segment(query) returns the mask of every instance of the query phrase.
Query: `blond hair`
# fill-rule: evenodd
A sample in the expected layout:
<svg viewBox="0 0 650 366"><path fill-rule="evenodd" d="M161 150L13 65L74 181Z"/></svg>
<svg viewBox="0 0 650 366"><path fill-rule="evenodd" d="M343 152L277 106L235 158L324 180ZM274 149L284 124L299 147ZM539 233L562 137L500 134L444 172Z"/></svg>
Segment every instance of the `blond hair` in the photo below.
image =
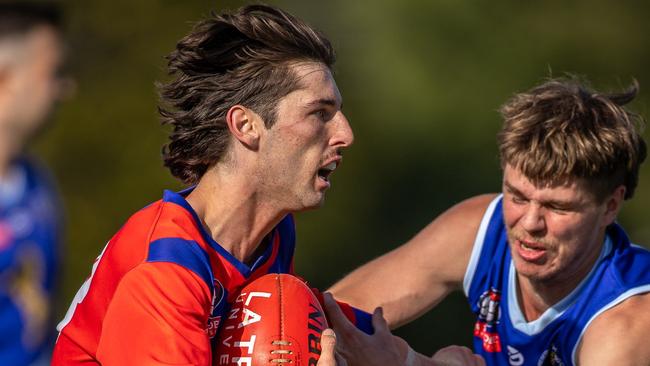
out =
<svg viewBox="0 0 650 366"><path fill-rule="evenodd" d="M639 93L636 81L624 92L616 94L604 94L593 91L576 79L552 79L528 91L517 94L499 109L504 121L503 127L498 136L501 164L503 168L507 164L519 170L537 186L564 185L578 178L586 181L598 200L602 200L621 184L626 188L625 199L632 197L638 181L639 166L646 158L646 145L640 133L643 126L643 118L623 107Z"/></svg>

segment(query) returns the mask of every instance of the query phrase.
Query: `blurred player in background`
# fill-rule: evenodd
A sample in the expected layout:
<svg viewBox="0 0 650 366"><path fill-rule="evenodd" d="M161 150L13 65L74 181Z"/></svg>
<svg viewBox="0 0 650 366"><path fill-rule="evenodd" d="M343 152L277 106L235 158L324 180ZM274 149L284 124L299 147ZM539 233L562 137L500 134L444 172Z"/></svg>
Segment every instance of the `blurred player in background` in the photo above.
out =
<svg viewBox="0 0 650 366"><path fill-rule="evenodd" d="M489 365L615 365L650 366L650 251L630 243L624 231L615 221L624 200L632 197L637 185L640 164L646 159L646 145L638 129L643 119L623 107L636 97L638 86L634 85L625 93L608 95L591 90L576 80L551 80L526 92L516 95L500 109L505 122L498 139L503 175L503 194L478 196L460 203L444 213L406 244L356 270L331 289L337 298L364 309L383 306L389 324L394 328L414 319L438 303L453 290L463 290L477 319L474 331L474 350L483 356ZM338 316L333 329L339 328L339 346L356 345L340 351L360 365L367 364L356 349L365 348L368 354L388 346L369 343L368 338L350 327ZM428 364L426 358L417 356L417 362Z"/></svg>
<svg viewBox="0 0 650 366"><path fill-rule="evenodd" d="M0 4L0 364L16 366L34 364L48 364L54 334L51 319L51 302L58 266L60 250L61 212L57 195L47 172L41 166L25 155L27 145L48 119L55 103L63 94L64 81L59 74L63 55L59 11L53 5L22 2Z"/></svg>
<svg viewBox="0 0 650 366"><path fill-rule="evenodd" d="M332 173L341 162L343 150L353 142L353 133L342 111L342 99L332 75L333 49L324 35L278 8L256 5L211 17L197 24L189 35L183 38L168 58L172 81L161 86L163 122L173 128L163 152L165 164L174 176L191 187L181 192L165 191L162 200L153 203L133 215L109 242L94 264L91 275L78 292L65 318L57 327L60 331L53 357L53 365L209 365L212 361L212 349L223 317L241 288L248 282L270 272L291 273L295 238L293 213L318 207L323 203ZM329 352L323 362L333 362L331 348Z"/></svg>

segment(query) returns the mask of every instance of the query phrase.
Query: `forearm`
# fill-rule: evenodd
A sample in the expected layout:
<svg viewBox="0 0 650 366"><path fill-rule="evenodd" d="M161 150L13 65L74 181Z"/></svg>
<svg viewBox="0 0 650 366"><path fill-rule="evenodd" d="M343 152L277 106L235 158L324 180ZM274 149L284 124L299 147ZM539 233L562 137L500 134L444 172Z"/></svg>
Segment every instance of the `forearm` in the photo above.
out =
<svg viewBox="0 0 650 366"><path fill-rule="evenodd" d="M359 308L369 312L379 306L383 307L386 320L391 328L407 323L433 307L452 291L461 287L470 257L478 228L487 207L493 199L495 195L483 195L464 201L443 213L405 244L357 269L334 286L330 290L337 298Z"/></svg>
<svg viewBox="0 0 650 366"><path fill-rule="evenodd" d="M394 328L409 322L433 307L447 295L453 286L447 286L432 278L433 269L415 261L400 248L362 266L344 278L332 287L329 291L333 293L336 299L368 312L372 312L377 307L383 307L385 317L390 327Z"/></svg>

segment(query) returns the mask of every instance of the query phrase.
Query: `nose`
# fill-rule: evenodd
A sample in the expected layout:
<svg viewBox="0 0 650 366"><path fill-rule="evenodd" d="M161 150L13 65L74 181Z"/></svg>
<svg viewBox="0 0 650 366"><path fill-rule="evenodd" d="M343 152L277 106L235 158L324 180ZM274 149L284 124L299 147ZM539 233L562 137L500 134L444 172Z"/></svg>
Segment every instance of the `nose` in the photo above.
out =
<svg viewBox="0 0 650 366"><path fill-rule="evenodd" d="M354 135L351 127L348 120L343 113L339 111L337 116L336 121L333 125L335 130L330 141L331 145L341 147L348 147L353 143L354 139Z"/></svg>
<svg viewBox="0 0 650 366"><path fill-rule="evenodd" d="M521 225L523 229L530 233L537 233L543 231L545 228L544 208L536 203L530 203L527 207L525 212L521 219Z"/></svg>

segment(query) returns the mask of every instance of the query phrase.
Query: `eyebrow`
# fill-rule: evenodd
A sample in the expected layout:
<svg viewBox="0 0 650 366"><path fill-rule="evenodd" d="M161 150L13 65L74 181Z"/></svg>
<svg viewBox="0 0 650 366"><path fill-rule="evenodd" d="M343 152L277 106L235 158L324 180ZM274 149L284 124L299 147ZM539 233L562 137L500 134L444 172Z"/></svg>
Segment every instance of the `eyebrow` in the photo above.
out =
<svg viewBox="0 0 650 366"><path fill-rule="evenodd" d="M522 192L513 186L508 182L506 181L504 181L504 185L508 191L509 191L519 196L524 196Z"/></svg>
<svg viewBox="0 0 650 366"><path fill-rule="evenodd" d="M544 200L540 202L544 205L553 205L561 207L575 207L578 203L573 201L553 200ZM521 197L527 198L526 195L506 181L504 181L504 185L506 189L515 195Z"/></svg>
<svg viewBox="0 0 650 366"><path fill-rule="evenodd" d="M317 106L324 105L335 107L337 106L337 101L334 99L324 98L323 98L311 101L306 104L306 107L309 108ZM343 109L343 105L342 102L339 109Z"/></svg>

